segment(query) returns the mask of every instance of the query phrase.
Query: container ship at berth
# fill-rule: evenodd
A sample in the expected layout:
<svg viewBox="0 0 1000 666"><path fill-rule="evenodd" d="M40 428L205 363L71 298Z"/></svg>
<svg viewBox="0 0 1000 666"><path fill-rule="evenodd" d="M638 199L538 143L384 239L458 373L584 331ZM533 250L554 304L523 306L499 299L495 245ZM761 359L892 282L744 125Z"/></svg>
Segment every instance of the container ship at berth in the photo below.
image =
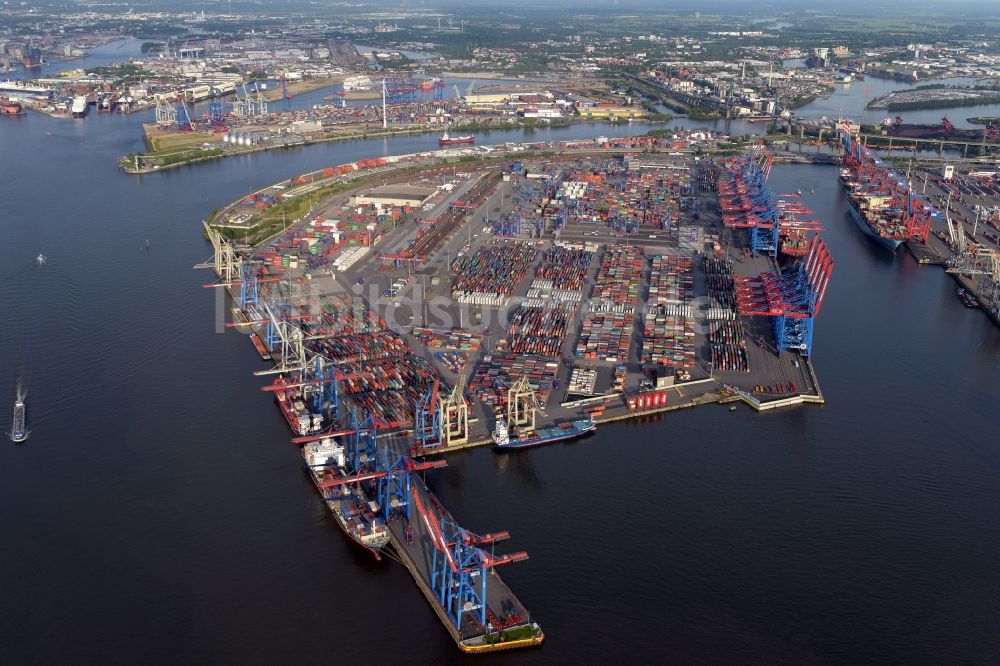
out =
<svg viewBox="0 0 1000 666"><path fill-rule="evenodd" d="M901 223L901 211L890 209L891 198L883 195L858 191L851 191L849 195L849 211L851 216L863 233L871 238L880 245L893 252L910 236L906 225Z"/></svg>
<svg viewBox="0 0 1000 666"><path fill-rule="evenodd" d="M312 413L307 406L308 400L302 389L304 385L291 382L284 377L279 375L273 382L270 388L275 394L279 407L293 433L300 436L314 435L322 432L324 428L324 418L322 414Z"/></svg>
<svg viewBox="0 0 1000 666"><path fill-rule="evenodd" d="M468 144L473 144L475 140L475 135L468 135L452 137L446 132L439 138L439 146L446 146Z"/></svg>
<svg viewBox="0 0 1000 666"><path fill-rule="evenodd" d="M592 418L578 420L559 424L555 427L534 429L530 428L511 431L507 424L502 418L498 418L492 437L495 448L501 450L525 448L579 438L595 431L597 424Z"/></svg>
<svg viewBox="0 0 1000 666"><path fill-rule="evenodd" d="M390 542L390 534L383 520L378 514L378 505L370 499L362 481L343 482L352 478L347 472L345 447L331 437L303 445L302 454L311 477L324 502L344 532L356 543L371 552L377 559L381 559L380 551Z"/></svg>
<svg viewBox="0 0 1000 666"><path fill-rule="evenodd" d="M840 172L840 180L849 193L850 215L861 231L881 246L894 253L903 242L914 241L926 243L930 227L929 207L922 202L917 201L910 182L900 177L863 146L858 140L845 131L843 167Z"/></svg>

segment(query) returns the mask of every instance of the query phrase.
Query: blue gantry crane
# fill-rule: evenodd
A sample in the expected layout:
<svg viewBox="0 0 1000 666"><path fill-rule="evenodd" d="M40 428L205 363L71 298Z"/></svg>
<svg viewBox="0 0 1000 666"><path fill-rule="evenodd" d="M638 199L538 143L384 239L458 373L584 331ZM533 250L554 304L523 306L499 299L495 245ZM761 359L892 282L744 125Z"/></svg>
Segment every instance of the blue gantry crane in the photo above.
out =
<svg viewBox="0 0 1000 666"><path fill-rule="evenodd" d="M427 449L437 447L442 443L439 401L440 382L436 379L429 389L416 403L414 423L414 436L417 449Z"/></svg>
<svg viewBox="0 0 1000 666"><path fill-rule="evenodd" d="M177 129L180 131L189 131L193 129L193 126L187 106L184 101L179 101L176 107L175 120Z"/></svg>
<svg viewBox="0 0 1000 666"><path fill-rule="evenodd" d="M245 311L249 308L255 308L259 306L260 284L257 268L254 264L244 261L240 267L241 286L240 293L240 300L241 306Z"/></svg>
<svg viewBox="0 0 1000 666"><path fill-rule="evenodd" d="M510 537L507 532L478 535L462 528L449 518L442 518L434 508L425 505L418 493L413 493L412 498L431 537L433 548L430 582L434 596L455 628L461 630L464 616L468 613L480 625L485 627L491 614L488 605L488 578L491 569L504 564L526 560L529 556L523 551L499 556L486 552L482 547Z"/></svg>
<svg viewBox="0 0 1000 666"><path fill-rule="evenodd" d="M217 100L213 100L209 105L208 113L210 125L217 127L222 127L225 123L225 116L221 102Z"/></svg>
<svg viewBox="0 0 1000 666"><path fill-rule="evenodd" d="M802 259L780 269L778 273L765 273L755 278L737 278L736 287L737 309L743 316L764 316L772 318L772 325L777 349L795 351L806 357L811 356L814 325L815 319L819 313L834 263L824 243L818 235L812 237L807 255Z"/></svg>

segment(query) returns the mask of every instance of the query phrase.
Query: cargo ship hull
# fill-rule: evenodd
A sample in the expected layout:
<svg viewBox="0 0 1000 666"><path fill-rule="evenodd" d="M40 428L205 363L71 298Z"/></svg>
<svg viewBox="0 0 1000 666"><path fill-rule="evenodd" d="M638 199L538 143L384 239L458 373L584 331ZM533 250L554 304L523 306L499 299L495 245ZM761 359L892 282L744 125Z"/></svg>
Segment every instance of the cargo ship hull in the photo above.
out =
<svg viewBox="0 0 1000 666"><path fill-rule="evenodd" d="M470 135L458 137L450 137L446 135L439 139L439 145L442 146L473 144L475 140L474 135Z"/></svg>
<svg viewBox="0 0 1000 666"><path fill-rule="evenodd" d="M323 414L313 414L308 407L309 399L303 392L301 386L290 383L279 376L272 384L279 408L293 433L299 436L317 435L323 431Z"/></svg>
<svg viewBox="0 0 1000 666"><path fill-rule="evenodd" d="M24 108L19 102L8 100L0 100L0 115L20 115L24 113Z"/></svg>
<svg viewBox="0 0 1000 666"><path fill-rule="evenodd" d="M861 214L853 201L850 201L849 210L852 218L863 233L873 240L878 244L891 252L896 252L903 241L884 237L875 232Z"/></svg>
<svg viewBox="0 0 1000 666"><path fill-rule="evenodd" d="M359 484L325 485L332 481L347 479L342 469L344 449L330 439L312 443L303 447L302 454L309 474L324 503L345 535L354 543L370 553L377 561L381 559L380 551L390 542L389 531L377 514L377 508Z"/></svg>
<svg viewBox="0 0 1000 666"><path fill-rule="evenodd" d="M76 118L82 118L86 116L89 110L89 103L86 97L78 96L73 99L71 110L71 115Z"/></svg>
<svg viewBox="0 0 1000 666"><path fill-rule="evenodd" d="M596 431L596 423L592 420L582 420L552 428L545 428L535 431L535 435L522 439L512 436L505 444L494 440L494 449L499 450L507 450L527 448L547 444L576 439Z"/></svg>
<svg viewBox="0 0 1000 666"><path fill-rule="evenodd" d="M13 423L9 435L12 441L16 443L24 442L28 438L29 432L27 429L25 404L19 395L15 403Z"/></svg>

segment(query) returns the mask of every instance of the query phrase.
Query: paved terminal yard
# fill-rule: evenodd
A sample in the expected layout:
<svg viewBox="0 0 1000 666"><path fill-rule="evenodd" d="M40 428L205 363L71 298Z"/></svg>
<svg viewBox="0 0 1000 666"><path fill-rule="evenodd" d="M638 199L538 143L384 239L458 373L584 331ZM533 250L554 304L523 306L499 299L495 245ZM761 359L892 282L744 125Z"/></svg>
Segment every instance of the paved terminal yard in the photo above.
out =
<svg viewBox="0 0 1000 666"><path fill-rule="evenodd" d="M296 283L302 302L316 303L340 294L361 300L407 343L408 352L434 369L449 387L463 380L471 400L471 443L487 443L506 385L525 373L544 397L538 424L565 421L596 405L604 407L598 422L688 406L733 394L723 387L741 388L736 394L755 406L823 400L807 361L791 351L776 354L767 318L737 318L727 271L738 278L775 270L772 258L747 254L745 233L722 228L716 195L707 177L712 163L686 155L656 155L655 159L585 158L524 162L516 174L495 168L476 170L455 166L415 177L384 179L436 192L422 203L415 202L404 221L381 222L378 241L358 261L339 271L318 263L286 269L284 276ZM546 257L554 252L589 257L571 301L558 308L550 293L539 287ZM634 250L638 263L631 276L606 276L607 289L627 279L633 291L621 303L594 294L603 262L623 247ZM652 268L655 257L684 259L686 287L659 306L650 301L650 282L661 278ZM422 220L441 220L457 207L465 214L422 262L401 256L435 229ZM509 321L548 317L553 309L559 309L557 332L547 342L523 341ZM342 221L360 209L353 191L316 204L309 218ZM478 335L478 350L425 345L413 331L428 332L438 333L434 345L447 345L451 328ZM558 189L589 174L592 182L571 211L556 203L565 199ZM602 341L612 334L619 345L613 353L581 351L581 336ZM647 348L659 335L673 356L651 364ZM583 393L569 393L573 370L595 379ZM633 203L652 196L660 201L641 203L656 214L637 222ZM494 271L508 269L504 254L519 250L524 263L499 276ZM481 290L463 298L453 288L467 277ZM653 392L661 394L647 402L629 401ZM373 185L365 195L377 194L386 188ZM606 210L609 199L617 208L609 218ZM671 174L672 182L664 187L664 174Z"/></svg>
<svg viewBox="0 0 1000 666"><path fill-rule="evenodd" d="M216 237L215 267L239 304L237 326L253 325L259 350L302 381L302 402L330 405L330 377L321 364L303 369L300 358L323 358L335 369L339 411L312 406L292 426L301 441L330 435L331 415L342 438L361 427L350 413L370 416L384 451L421 457L487 444L497 421L528 412L528 431L589 417L599 424L713 402L742 401L759 410L824 400L807 359L796 352L777 352L768 319L739 316L736 291L741 280L773 272L792 259L750 255L746 230L723 228L715 184L720 164L682 152L644 154L593 151L489 164L448 164L403 174L379 160L366 166L364 183L315 200L325 183L301 178L229 206L219 218L238 234L283 198L310 197L305 214L259 246L230 253ZM407 502L377 507L387 518L393 549L462 651L479 652L539 645L546 639L541 629L496 572L495 566L527 558L524 552L494 557L491 544L506 538L506 533L478 535L459 528L417 475L407 478ZM350 472L378 478L379 463ZM323 170L337 179L341 167ZM244 260L222 267L240 253Z"/></svg>

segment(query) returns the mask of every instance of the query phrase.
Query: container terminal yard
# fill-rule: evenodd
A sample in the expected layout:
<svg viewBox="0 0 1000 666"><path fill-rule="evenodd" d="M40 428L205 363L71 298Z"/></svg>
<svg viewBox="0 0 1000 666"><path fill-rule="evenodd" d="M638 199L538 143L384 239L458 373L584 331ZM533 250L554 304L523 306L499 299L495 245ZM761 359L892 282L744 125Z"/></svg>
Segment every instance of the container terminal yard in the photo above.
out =
<svg viewBox="0 0 1000 666"><path fill-rule="evenodd" d="M813 331L834 263L820 236L822 225L793 193L774 193L766 185L773 157L760 145L741 157L699 157L663 139L630 137L550 145L447 150L329 167L256 192L214 215L205 228L215 254L206 264L219 278L205 287L230 293L233 317L227 327L246 333L269 368L258 371L265 391L274 394L318 490L346 535L378 558L387 553L404 564L461 650L474 653L541 644L546 636L496 572L498 566L527 559L525 551L496 555L492 544L508 537L506 532L479 534L463 529L427 489L420 474L445 465L444 454L489 443L503 456L508 444L574 440L601 424L712 402L741 402L759 410L824 401L812 367ZM250 246L244 240L262 233L267 238ZM293 220L285 216L300 201Z"/></svg>

